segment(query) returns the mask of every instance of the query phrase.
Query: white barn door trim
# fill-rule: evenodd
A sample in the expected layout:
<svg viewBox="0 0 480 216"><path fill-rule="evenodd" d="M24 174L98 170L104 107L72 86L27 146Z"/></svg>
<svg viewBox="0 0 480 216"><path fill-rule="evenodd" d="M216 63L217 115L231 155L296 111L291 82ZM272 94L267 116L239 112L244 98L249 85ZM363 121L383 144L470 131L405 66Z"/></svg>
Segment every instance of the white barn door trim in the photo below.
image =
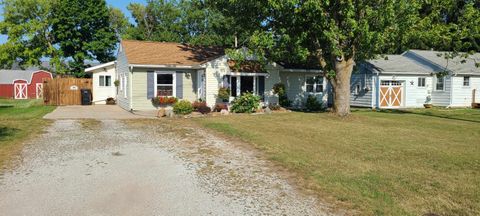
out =
<svg viewBox="0 0 480 216"><path fill-rule="evenodd" d="M403 91L404 87L403 82L399 81L386 80L382 80L381 82L380 91L380 107L383 108L399 108L403 106L403 102L404 98Z"/></svg>
<svg viewBox="0 0 480 216"><path fill-rule="evenodd" d="M36 98L39 99L43 98L43 83L36 83Z"/></svg>
<svg viewBox="0 0 480 216"><path fill-rule="evenodd" d="M27 99L27 84L25 83L15 83L14 86L14 98L17 99Z"/></svg>

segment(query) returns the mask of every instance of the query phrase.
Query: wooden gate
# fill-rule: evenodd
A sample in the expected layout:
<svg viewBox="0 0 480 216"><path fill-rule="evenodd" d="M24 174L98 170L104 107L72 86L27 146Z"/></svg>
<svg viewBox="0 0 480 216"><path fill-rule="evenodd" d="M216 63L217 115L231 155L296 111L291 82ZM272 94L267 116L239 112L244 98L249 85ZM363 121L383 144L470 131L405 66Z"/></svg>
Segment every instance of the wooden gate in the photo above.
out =
<svg viewBox="0 0 480 216"><path fill-rule="evenodd" d="M92 79L80 78L57 78L53 79L44 81L43 92L43 96L45 104L50 105L58 105L56 106L65 105L81 105L81 89L88 89L92 90Z"/></svg>

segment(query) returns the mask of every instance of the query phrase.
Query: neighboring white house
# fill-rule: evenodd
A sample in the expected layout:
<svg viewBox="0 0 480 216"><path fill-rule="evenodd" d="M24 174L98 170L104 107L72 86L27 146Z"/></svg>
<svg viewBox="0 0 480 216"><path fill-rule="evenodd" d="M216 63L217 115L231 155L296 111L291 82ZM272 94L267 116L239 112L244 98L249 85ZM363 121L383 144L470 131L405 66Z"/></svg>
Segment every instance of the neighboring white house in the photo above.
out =
<svg viewBox="0 0 480 216"><path fill-rule="evenodd" d="M210 106L214 106L219 100L217 96L219 88L223 86L231 89L231 100L245 92L251 92L260 96L265 104L278 102L277 96L273 94L272 89L274 84L281 82L285 83L289 98L296 105L302 106L307 95L312 94L325 101L327 97L323 94L327 81L321 77L320 71L316 70L288 69L274 63L267 65L264 71L257 70L247 67L238 69L234 68L222 49L199 47L176 43L122 40L117 57L117 78L120 82L117 98L118 104L126 110L143 110L156 109L151 102L152 98L158 96L172 96L190 101L203 100Z"/></svg>
<svg viewBox="0 0 480 216"><path fill-rule="evenodd" d="M117 78L116 71L116 61L109 62L84 69L86 73L91 73L93 87L92 91L93 97L93 104L105 104L107 98L116 98L116 87L114 83Z"/></svg>
<svg viewBox="0 0 480 216"><path fill-rule="evenodd" d="M430 103L436 106L453 107L466 107L471 106L473 89L480 90L480 68L476 67L476 63L480 62L480 54L471 55L467 58L457 57L453 59L446 59L443 52L429 51L411 50L399 55L388 55L381 59L371 60L358 65L358 71L352 75L351 84L351 105L354 106L378 108L406 108L423 107L423 104ZM475 101L479 101L480 97L478 93ZM437 76L438 73L442 73L446 76Z"/></svg>

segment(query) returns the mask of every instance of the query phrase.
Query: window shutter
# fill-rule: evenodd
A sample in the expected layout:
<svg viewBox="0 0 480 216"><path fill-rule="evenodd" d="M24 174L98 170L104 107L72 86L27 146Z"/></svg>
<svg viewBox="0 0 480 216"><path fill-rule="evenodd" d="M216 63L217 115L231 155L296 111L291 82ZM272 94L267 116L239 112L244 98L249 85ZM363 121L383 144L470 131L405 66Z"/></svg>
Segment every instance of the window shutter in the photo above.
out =
<svg viewBox="0 0 480 216"><path fill-rule="evenodd" d="M154 98L155 86L155 73L152 71L147 71L147 99L151 99Z"/></svg>
<svg viewBox="0 0 480 216"><path fill-rule="evenodd" d="M263 76L259 76L258 79L258 95L260 95L263 99L265 88L265 77Z"/></svg>
<svg viewBox="0 0 480 216"><path fill-rule="evenodd" d="M176 85L175 83L176 87L176 97L180 99L183 99L183 73L181 72L176 72Z"/></svg>

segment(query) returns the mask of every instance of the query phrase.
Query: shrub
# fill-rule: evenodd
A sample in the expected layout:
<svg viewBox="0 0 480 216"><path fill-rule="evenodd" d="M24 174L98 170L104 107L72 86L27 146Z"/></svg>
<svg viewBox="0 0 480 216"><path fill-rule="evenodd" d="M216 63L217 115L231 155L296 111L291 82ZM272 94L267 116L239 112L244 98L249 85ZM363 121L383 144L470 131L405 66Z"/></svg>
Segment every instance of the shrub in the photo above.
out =
<svg viewBox="0 0 480 216"><path fill-rule="evenodd" d="M192 103L194 110L196 110L201 107L205 107L207 106L206 102L202 101L196 101Z"/></svg>
<svg viewBox="0 0 480 216"><path fill-rule="evenodd" d="M282 107L278 104L269 104L268 108L273 111L278 110L282 109L280 108Z"/></svg>
<svg viewBox="0 0 480 216"><path fill-rule="evenodd" d="M192 103L186 100L182 100L174 104L173 108L173 112L176 114L186 115L191 113L193 112L193 108Z"/></svg>
<svg viewBox="0 0 480 216"><path fill-rule="evenodd" d="M203 106L198 108L197 107L197 111L201 113L202 114L207 114L211 112L211 108L207 106Z"/></svg>
<svg viewBox="0 0 480 216"><path fill-rule="evenodd" d="M312 95L309 95L306 102L305 107L308 111L320 111L324 110L323 103L318 101L316 97Z"/></svg>
<svg viewBox="0 0 480 216"><path fill-rule="evenodd" d="M260 104L260 97L252 94L250 93L246 93L241 96L236 98L233 102L232 107L232 111L236 113L251 113L255 111L258 108Z"/></svg>
<svg viewBox="0 0 480 216"><path fill-rule="evenodd" d="M275 85L274 83L273 90L272 88L274 94L277 94L279 98L279 105L283 107L288 107L291 105L291 101L289 100L288 99L286 91L286 88L284 84L282 83L276 83Z"/></svg>
<svg viewBox="0 0 480 216"><path fill-rule="evenodd" d="M218 98L222 100L223 101L228 101L230 96L230 89L225 87L221 87L220 89L219 87L218 94Z"/></svg>
<svg viewBox="0 0 480 216"><path fill-rule="evenodd" d="M216 112L219 112L223 109L228 110L228 106L226 104L222 103L217 103L214 108L215 113Z"/></svg>
<svg viewBox="0 0 480 216"><path fill-rule="evenodd" d="M177 102L177 98L173 97L169 97L159 96L160 97L156 97L152 98L152 104L156 106L163 105L169 105L173 104Z"/></svg>

